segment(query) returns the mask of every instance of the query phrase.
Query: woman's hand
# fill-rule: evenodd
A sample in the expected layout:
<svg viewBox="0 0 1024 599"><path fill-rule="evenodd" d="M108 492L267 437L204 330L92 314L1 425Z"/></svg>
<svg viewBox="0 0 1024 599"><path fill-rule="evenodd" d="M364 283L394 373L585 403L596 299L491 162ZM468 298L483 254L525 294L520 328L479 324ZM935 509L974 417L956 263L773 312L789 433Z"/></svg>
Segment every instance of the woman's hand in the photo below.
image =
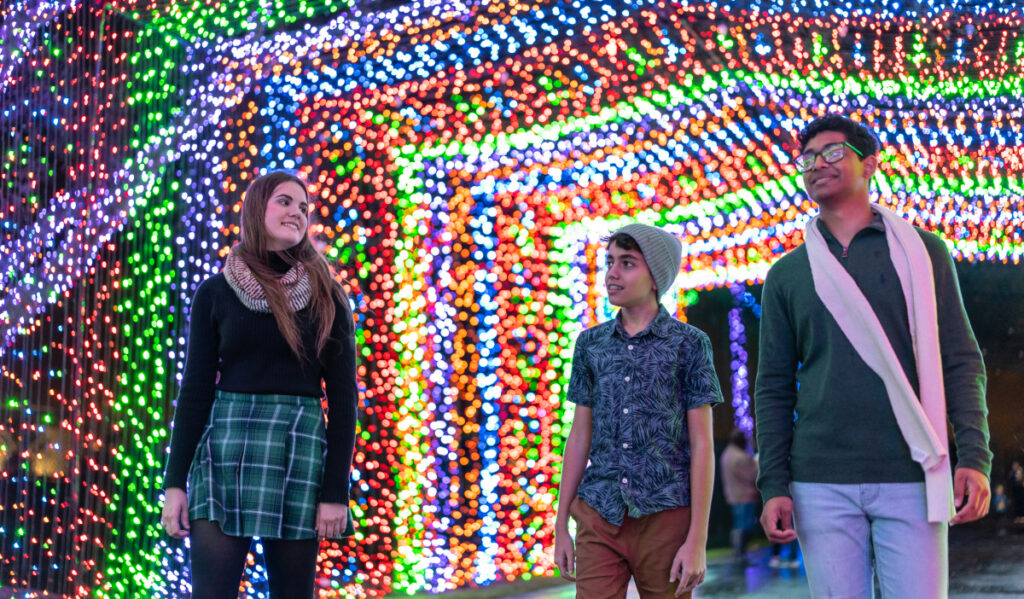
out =
<svg viewBox="0 0 1024 599"><path fill-rule="evenodd" d="M322 538L338 538L344 533L349 515L349 509L345 504L337 503L322 503L318 505L316 523L316 528L318 536Z"/></svg>
<svg viewBox="0 0 1024 599"><path fill-rule="evenodd" d="M173 487L165 490L165 497L162 511L161 522L169 535L178 539L182 539L189 533L190 525L188 511L188 501L186 492L180 488Z"/></svg>

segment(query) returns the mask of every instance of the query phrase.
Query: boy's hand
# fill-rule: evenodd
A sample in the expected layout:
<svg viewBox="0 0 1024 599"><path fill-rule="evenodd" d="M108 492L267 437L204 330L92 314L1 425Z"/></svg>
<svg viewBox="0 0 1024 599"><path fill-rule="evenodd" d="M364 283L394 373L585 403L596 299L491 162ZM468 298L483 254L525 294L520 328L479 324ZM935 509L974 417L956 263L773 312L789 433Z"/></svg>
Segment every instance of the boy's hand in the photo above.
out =
<svg viewBox="0 0 1024 599"><path fill-rule="evenodd" d="M555 564L559 568L561 576L570 581L575 581L575 560L574 543L572 538L569 534L568 527L566 526L556 531L554 554Z"/></svg>
<svg viewBox="0 0 1024 599"><path fill-rule="evenodd" d="M949 524L954 525L973 521L985 516L989 510L991 497L988 477L979 471L966 467L956 468L954 476L954 495L957 511Z"/></svg>
<svg viewBox="0 0 1024 599"><path fill-rule="evenodd" d="M684 593L692 590L704 581L706 574L706 553L704 544L693 542L692 538L688 538L676 553L670 572L670 583L680 582L674 595L677 597Z"/></svg>
<svg viewBox="0 0 1024 599"><path fill-rule="evenodd" d="M793 502L790 497L782 496L777 496L770 499L765 503L760 521L763 528L770 542L777 544L786 544L796 539L797 535L793 525Z"/></svg>

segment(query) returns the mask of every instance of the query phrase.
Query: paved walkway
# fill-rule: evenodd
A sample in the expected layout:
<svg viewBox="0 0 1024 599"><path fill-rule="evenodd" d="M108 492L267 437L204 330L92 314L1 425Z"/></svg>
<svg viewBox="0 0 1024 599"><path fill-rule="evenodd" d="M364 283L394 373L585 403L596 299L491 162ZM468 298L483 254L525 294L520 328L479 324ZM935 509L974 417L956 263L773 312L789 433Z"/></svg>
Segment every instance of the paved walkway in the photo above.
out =
<svg viewBox="0 0 1024 599"><path fill-rule="evenodd" d="M1021 599L1024 595L1024 524L1001 527L991 519L987 521L954 528L950 535L950 599ZM710 552L707 581L694 592L694 599L809 599L803 568L769 568L769 549L762 547L751 552L749 565L737 567L718 550ZM481 589L457 591L441 595L417 595L406 599L441 597L445 599L575 599L575 589L571 584L549 579L535 579L528 582L497 585ZM37 599L57 596L15 589L0 589L0 599L31 597ZM635 589L631 589L627 599L639 599Z"/></svg>

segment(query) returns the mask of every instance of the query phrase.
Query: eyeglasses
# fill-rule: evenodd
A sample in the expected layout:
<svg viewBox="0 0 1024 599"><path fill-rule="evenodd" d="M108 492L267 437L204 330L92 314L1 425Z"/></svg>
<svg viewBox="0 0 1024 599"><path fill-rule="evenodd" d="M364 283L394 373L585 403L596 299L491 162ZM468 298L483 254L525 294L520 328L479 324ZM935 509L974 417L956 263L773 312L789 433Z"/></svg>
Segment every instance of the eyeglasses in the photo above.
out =
<svg viewBox="0 0 1024 599"><path fill-rule="evenodd" d="M795 162L798 171L802 173L812 169L818 156L821 156L826 163L830 164L835 163L841 160L845 157L847 147L851 149L859 156L863 158L863 154L855 147L848 142L836 142L825 146L818 152L809 151L803 153L796 157Z"/></svg>

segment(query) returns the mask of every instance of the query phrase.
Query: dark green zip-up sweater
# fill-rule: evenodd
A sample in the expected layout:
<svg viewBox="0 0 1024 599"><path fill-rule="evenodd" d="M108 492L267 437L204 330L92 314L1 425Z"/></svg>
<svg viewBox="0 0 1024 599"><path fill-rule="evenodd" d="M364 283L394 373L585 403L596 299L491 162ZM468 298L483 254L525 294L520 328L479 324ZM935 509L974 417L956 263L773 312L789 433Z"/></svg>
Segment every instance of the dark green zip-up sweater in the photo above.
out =
<svg viewBox="0 0 1024 599"><path fill-rule="evenodd" d="M758 485L765 501L776 496L789 496L790 481L830 483L872 483L924 481L922 468L911 459L909 448L901 435L881 378L866 365L815 292L806 247L800 246L779 260L768 272L763 288L759 360L755 391L755 410L760 462ZM952 261L943 242L934 234L918 229L931 259L936 289L939 336L948 415L954 429L957 464L989 474L991 465L985 398L986 376L981 353L966 315ZM882 220L878 215L871 224L859 232L845 250L821 222L817 221L831 251L850 274L874 310L911 384L918 390L918 378L904 294L890 257Z"/></svg>

